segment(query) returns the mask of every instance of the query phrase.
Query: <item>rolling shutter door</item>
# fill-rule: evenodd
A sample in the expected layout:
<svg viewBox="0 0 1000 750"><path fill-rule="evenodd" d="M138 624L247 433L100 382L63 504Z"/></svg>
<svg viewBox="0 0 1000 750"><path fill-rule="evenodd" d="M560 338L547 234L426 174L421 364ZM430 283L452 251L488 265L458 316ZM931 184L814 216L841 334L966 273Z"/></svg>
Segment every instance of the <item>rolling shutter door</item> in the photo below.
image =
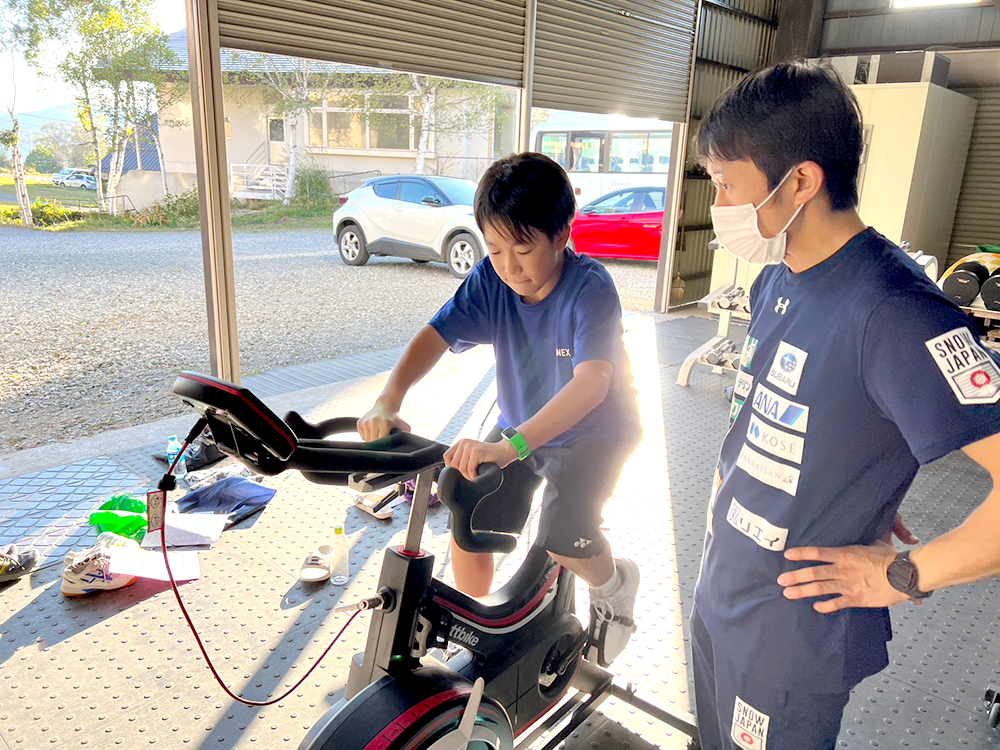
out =
<svg viewBox="0 0 1000 750"><path fill-rule="evenodd" d="M654 0L650 2L623 0L613 3L602 0L538 0L535 39L533 107L600 113L611 112L683 122L686 118L697 8L697 0Z"/></svg>
<svg viewBox="0 0 1000 750"><path fill-rule="evenodd" d="M524 37L526 0L432 0L218 0L219 36L223 47L446 77L513 86L523 86Z"/></svg>
<svg viewBox="0 0 1000 750"><path fill-rule="evenodd" d="M1000 88L963 89L959 92L977 99L978 103L962 185L956 212L947 264L951 265L960 258L974 251L974 247L981 244L1000 244L1000 143Z"/></svg>

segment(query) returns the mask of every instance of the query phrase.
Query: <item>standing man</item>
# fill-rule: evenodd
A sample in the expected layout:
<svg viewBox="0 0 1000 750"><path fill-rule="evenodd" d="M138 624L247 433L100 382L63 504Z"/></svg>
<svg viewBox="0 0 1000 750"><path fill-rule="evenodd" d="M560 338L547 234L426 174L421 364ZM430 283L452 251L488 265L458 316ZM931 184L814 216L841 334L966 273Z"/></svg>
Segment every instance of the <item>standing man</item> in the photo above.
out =
<svg viewBox="0 0 1000 750"><path fill-rule="evenodd" d="M722 447L708 515L708 530L691 623L697 710L705 750L807 750L833 748L851 688L888 665L886 642L892 637L887 607L928 597L934 590L1000 573L1000 369L997 357L981 347L975 326L899 248L862 222L856 210L863 123L855 98L835 73L828 68L798 62L780 64L744 78L721 97L704 118L697 140L698 155L718 190L711 217L722 247L747 262L767 264L751 289L752 317L731 410L731 427ZM993 475L994 489L961 526L924 545L898 554L890 542L894 530L903 542L916 543L896 514L919 466L961 449Z"/></svg>

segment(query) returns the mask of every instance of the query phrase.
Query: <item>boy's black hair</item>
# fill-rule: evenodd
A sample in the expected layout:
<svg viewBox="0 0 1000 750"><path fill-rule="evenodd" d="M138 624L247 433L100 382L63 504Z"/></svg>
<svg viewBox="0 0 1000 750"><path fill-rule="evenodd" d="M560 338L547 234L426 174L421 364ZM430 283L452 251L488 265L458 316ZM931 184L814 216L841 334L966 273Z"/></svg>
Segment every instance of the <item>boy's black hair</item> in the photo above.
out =
<svg viewBox="0 0 1000 750"><path fill-rule="evenodd" d="M516 242L530 243L539 232L553 240L572 222L576 207L574 193L568 175L555 161L539 153L525 152L504 157L490 166L479 183L474 200L474 211L477 224L482 231L487 222Z"/></svg>
<svg viewBox="0 0 1000 750"><path fill-rule="evenodd" d="M775 65L744 77L721 96L704 116L696 140L697 160L735 161L748 158L767 176L769 190L773 190L793 167L805 161L816 162L824 172L826 189L833 211L849 210L857 205L857 180L863 143L862 118L856 98L831 67L801 61L790 61Z"/></svg>

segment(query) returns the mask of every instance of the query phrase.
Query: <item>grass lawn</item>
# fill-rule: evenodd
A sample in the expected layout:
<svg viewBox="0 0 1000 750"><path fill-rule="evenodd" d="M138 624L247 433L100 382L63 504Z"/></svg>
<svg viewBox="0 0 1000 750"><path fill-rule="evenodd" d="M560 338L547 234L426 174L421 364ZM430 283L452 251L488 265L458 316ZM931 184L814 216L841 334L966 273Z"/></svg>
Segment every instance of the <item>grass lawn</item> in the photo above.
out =
<svg viewBox="0 0 1000 750"><path fill-rule="evenodd" d="M49 199L56 199L68 207L76 206L81 202L85 205L94 203L96 199L96 191L80 188L60 187L52 185L49 178L27 177L27 186L29 197L32 203L38 198ZM0 176L0 195L11 198L11 202L16 202L13 176Z"/></svg>
<svg viewBox="0 0 1000 750"><path fill-rule="evenodd" d="M309 205L282 206L280 201L270 202L256 202L251 206L234 203L231 212L233 229L239 231L266 231L280 229L294 230L305 229L330 229L334 206L317 203ZM52 227L55 231L157 231L183 229L197 229L200 225L197 205L182 200L182 209L164 217L163 223L145 223L134 213L115 216L95 213L85 215L83 219ZM28 192L32 202L38 198L55 199L68 208L93 205L96 198L96 191L52 186L48 177L28 177ZM13 177L0 174L0 196L9 196L11 201L0 201L0 205L12 205L16 204Z"/></svg>

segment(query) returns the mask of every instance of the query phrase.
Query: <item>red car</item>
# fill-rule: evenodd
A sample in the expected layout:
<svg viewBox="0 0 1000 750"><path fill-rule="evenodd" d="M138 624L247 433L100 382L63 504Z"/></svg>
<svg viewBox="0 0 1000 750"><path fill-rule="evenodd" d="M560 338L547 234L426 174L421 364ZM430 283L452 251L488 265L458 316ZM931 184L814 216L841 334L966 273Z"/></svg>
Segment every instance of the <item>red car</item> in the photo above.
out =
<svg viewBox="0 0 1000 750"><path fill-rule="evenodd" d="M665 188L642 187L619 190L596 199L579 210L572 224L570 245L576 252L598 257L650 260L658 260L664 210Z"/></svg>

